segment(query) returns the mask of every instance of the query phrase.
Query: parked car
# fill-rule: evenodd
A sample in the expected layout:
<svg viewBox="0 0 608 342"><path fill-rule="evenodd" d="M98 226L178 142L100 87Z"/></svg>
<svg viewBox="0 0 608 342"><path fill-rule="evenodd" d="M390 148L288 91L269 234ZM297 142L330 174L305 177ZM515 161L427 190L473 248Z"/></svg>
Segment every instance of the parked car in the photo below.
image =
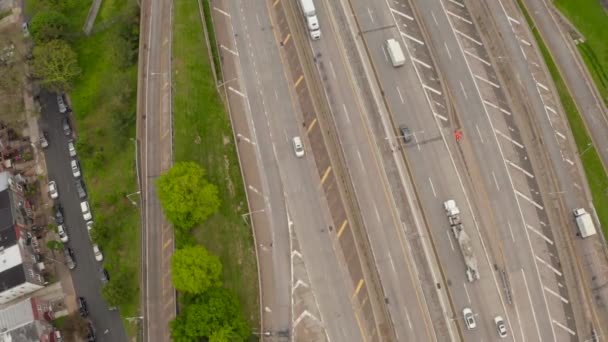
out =
<svg viewBox="0 0 608 342"><path fill-rule="evenodd" d="M70 248L68 247L64 249L64 253L67 267L71 270L75 268L76 266L74 251Z"/></svg>
<svg viewBox="0 0 608 342"><path fill-rule="evenodd" d="M81 207L81 211L83 215L83 217L85 221L89 221L92 220L92 215L90 209L90 207L88 201L82 201L80 205Z"/></svg>
<svg viewBox="0 0 608 342"><path fill-rule="evenodd" d="M83 317L87 317L89 313L88 310L87 303L84 297L79 296L78 298L77 296L77 304L79 311L80 315Z"/></svg>
<svg viewBox="0 0 608 342"><path fill-rule="evenodd" d="M64 341L61 333L59 330L54 330L52 334L54 334L51 336L54 336L54 341L57 342L62 342Z"/></svg>
<svg viewBox="0 0 608 342"><path fill-rule="evenodd" d="M77 154L74 142L72 141L74 140L69 140L68 143L68 151L71 158L76 157Z"/></svg>
<svg viewBox="0 0 608 342"><path fill-rule="evenodd" d="M66 227L62 224L60 224L59 226L58 224L57 231L61 242L66 243L69 241L69 236L67 235L67 231Z"/></svg>
<svg viewBox="0 0 608 342"><path fill-rule="evenodd" d="M82 180L78 179L75 184L76 184L76 190L79 198L82 199L86 198L87 194L83 184Z"/></svg>
<svg viewBox="0 0 608 342"><path fill-rule="evenodd" d="M98 245L97 244L93 244L93 249L94 255L96 260L100 262L103 261L103 255Z"/></svg>
<svg viewBox="0 0 608 342"><path fill-rule="evenodd" d="M49 194L52 199L56 199L59 197L58 193L58 189L55 181L49 181L48 188L49 186Z"/></svg>
<svg viewBox="0 0 608 342"><path fill-rule="evenodd" d="M62 118L62 126L64 133L66 136L70 136L72 132L71 127L68 120L67 116Z"/></svg>
<svg viewBox="0 0 608 342"><path fill-rule="evenodd" d="M29 31L28 24L27 22L23 22L22 24L22 28L23 36L25 37L29 37L30 33Z"/></svg>
<svg viewBox="0 0 608 342"><path fill-rule="evenodd" d="M102 284L103 284L107 283L110 279L110 277L108 271L104 268L102 268L101 273L101 280Z"/></svg>
<svg viewBox="0 0 608 342"><path fill-rule="evenodd" d="M71 161L71 165L72 173L75 178L79 178L81 176L81 172L80 168L79 163L77 160L73 159Z"/></svg>
<svg viewBox="0 0 608 342"><path fill-rule="evenodd" d="M55 219L56 223L60 225L64 223L63 207L62 206L60 203L56 203L58 204L55 204Z"/></svg>
<svg viewBox="0 0 608 342"><path fill-rule="evenodd" d="M48 133L44 131L43 131L40 137L40 144L42 148L46 148L49 146L48 137Z"/></svg>
<svg viewBox="0 0 608 342"><path fill-rule="evenodd" d="M96 335L94 327L91 321L90 323L89 321L88 326L87 341L90 342L95 342L96 340Z"/></svg>
<svg viewBox="0 0 608 342"><path fill-rule="evenodd" d="M59 112L63 114L67 112L67 107L64 101L62 94L57 94L57 101Z"/></svg>

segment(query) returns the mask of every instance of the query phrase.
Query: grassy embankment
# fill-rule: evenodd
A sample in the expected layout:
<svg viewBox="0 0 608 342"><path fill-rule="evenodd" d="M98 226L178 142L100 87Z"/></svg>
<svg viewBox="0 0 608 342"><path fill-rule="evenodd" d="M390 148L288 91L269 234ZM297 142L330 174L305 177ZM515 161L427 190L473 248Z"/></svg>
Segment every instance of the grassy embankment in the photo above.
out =
<svg viewBox="0 0 608 342"><path fill-rule="evenodd" d="M219 187L222 204L219 212L193 231L196 240L221 259L224 271L224 284L236 293L241 303L250 327L254 329L259 325L258 286L257 269L251 229L244 221L241 215L247 213L247 205L229 117L218 94L214 81L197 2L193 1L175 1L174 6L173 61L173 79L174 137L175 161L193 161L199 163L207 172L207 179Z"/></svg>
<svg viewBox="0 0 608 342"><path fill-rule="evenodd" d="M592 194L594 205L604 232L604 236L608 236L608 198L608 179L598 154L594 146L589 146L591 141L583 120L559 71L530 16L521 0L517 0L532 31L556 86L560 98L567 115L568 120L574 136L578 151L581 156L586 175Z"/></svg>
<svg viewBox="0 0 608 342"><path fill-rule="evenodd" d="M86 38L81 31L92 0L68 2L74 4L67 8L60 8L70 22L66 39L77 53L82 73L70 94L74 113L76 130L78 137L77 148L94 215L96 238L104 253L106 267L114 279L122 277L128 292L127 299L118 307L123 317L139 316L140 232L139 209L130 203L125 195L138 191L134 158L135 148L132 140L135 136L135 122L137 75L137 41L138 37L137 6L136 1L104 0L91 36ZM44 0L28 0L28 13L33 14L46 8L47 4ZM136 332L136 327L125 322L128 332L132 337Z"/></svg>
<svg viewBox="0 0 608 342"><path fill-rule="evenodd" d="M604 102L608 106L608 9L604 9L600 3L600 0L556 0L555 5L570 21L585 38L585 42L577 45L580 52L599 90Z"/></svg>

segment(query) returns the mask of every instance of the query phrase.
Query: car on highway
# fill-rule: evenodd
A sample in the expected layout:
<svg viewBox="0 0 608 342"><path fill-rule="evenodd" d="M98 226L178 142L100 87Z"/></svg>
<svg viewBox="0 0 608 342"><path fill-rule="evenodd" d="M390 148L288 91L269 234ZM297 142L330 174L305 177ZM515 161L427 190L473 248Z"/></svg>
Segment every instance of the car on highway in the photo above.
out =
<svg viewBox="0 0 608 342"><path fill-rule="evenodd" d="M96 260L100 262L103 261L103 255L98 245L97 244L93 244L93 249L94 255Z"/></svg>
<svg viewBox="0 0 608 342"><path fill-rule="evenodd" d="M71 167L72 173L74 178L78 178L81 176L81 172L80 168L79 163L77 160L73 159L71 161Z"/></svg>
<svg viewBox="0 0 608 342"><path fill-rule="evenodd" d="M89 314L87 303L84 297L79 296L78 298L77 296L77 305L79 312L82 317L87 317Z"/></svg>
<svg viewBox="0 0 608 342"><path fill-rule="evenodd" d="M402 124L399 128L400 132L400 135L403 139L406 144L412 141L412 134L410 130L407 126L403 125Z"/></svg>
<svg viewBox="0 0 608 342"><path fill-rule="evenodd" d="M71 270L75 268L76 266L75 256L74 251L70 248L68 247L64 249L64 254L66 262L67 267Z"/></svg>
<svg viewBox="0 0 608 342"><path fill-rule="evenodd" d="M494 319L495 325L496 323L497 332L500 338L506 338L508 334L507 331L507 329L504 320L501 316L496 316Z"/></svg>
<svg viewBox="0 0 608 342"><path fill-rule="evenodd" d="M75 183L76 187L76 190L79 198L82 199L86 198L87 194L83 184L82 180L78 179Z"/></svg>
<svg viewBox="0 0 608 342"><path fill-rule="evenodd" d="M42 148L46 148L49 146L48 133L43 131L40 137L40 144Z"/></svg>
<svg viewBox="0 0 608 342"><path fill-rule="evenodd" d="M88 201L82 201L80 205L82 214L85 221L89 221L92 220L92 215L90 209L90 207Z"/></svg>
<svg viewBox="0 0 608 342"><path fill-rule="evenodd" d="M57 96L56 96L59 112L63 114L67 112L67 107L64 101L62 94L57 94Z"/></svg>
<svg viewBox="0 0 608 342"><path fill-rule="evenodd" d="M71 135L72 132L71 127L69 123L69 121L67 117L63 117L62 122L62 127L64 134L64 135L68 136Z"/></svg>
<svg viewBox="0 0 608 342"><path fill-rule="evenodd" d="M68 143L68 151L71 158L76 157L77 154L74 142L72 141L74 140L69 140Z"/></svg>
<svg viewBox="0 0 608 342"><path fill-rule="evenodd" d="M63 207L62 206L60 203L56 203L55 206L55 219L56 223L60 225L64 223Z"/></svg>
<svg viewBox="0 0 608 342"><path fill-rule="evenodd" d="M59 197L57 185L55 181L49 181L48 185L49 189L49 194L52 199L56 199Z"/></svg>
<svg viewBox="0 0 608 342"><path fill-rule="evenodd" d="M294 138L293 136L292 142L295 155L299 158L303 157L305 153L304 150L302 141L300 137L299 136L295 136Z"/></svg>
<svg viewBox="0 0 608 342"><path fill-rule="evenodd" d="M468 330L471 330L476 328L476 324L473 312L470 308L467 307L462 310L465 323L466 326Z"/></svg>
<svg viewBox="0 0 608 342"><path fill-rule="evenodd" d="M67 235L67 231L66 227L62 224L61 224L57 226L57 231L61 242L66 243L69 241L69 236Z"/></svg>

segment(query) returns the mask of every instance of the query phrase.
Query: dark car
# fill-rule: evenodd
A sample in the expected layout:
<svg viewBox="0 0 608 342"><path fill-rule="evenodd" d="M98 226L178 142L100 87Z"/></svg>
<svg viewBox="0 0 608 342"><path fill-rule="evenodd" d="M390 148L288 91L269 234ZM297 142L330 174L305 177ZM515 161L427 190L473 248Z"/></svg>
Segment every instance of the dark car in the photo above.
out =
<svg viewBox="0 0 608 342"><path fill-rule="evenodd" d="M55 206L55 220L57 224L63 224L64 222L63 208L61 204L57 203Z"/></svg>
<svg viewBox="0 0 608 342"><path fill-rule="evenodd" d="M103 284L107 283L110 279L109 273L108 272L104 267L101 272L101 280Z"/></svg>
<svg viewBox="0 0 608 342"><path fill-rule="evenodd" d="M83 183L81 179L78 179L76 182L76 190L79 198L82 199L86 198L87 194Z"/></svg>
<svg viewBox="0 0 608 342"><path fill-rule="evenodd" d="M88 310L87 303L84 297L77 297L77 304L79 311L80 315L83 317L87 317L89 314Z"/></svg>
<svg viewBox="0 0 608 342"><path fill-rule="evenodd" d="M89 321L88 326L87 341L90 342L95 342L96 340L96 335L94 327L92 323L90 322Z"/></svg>
<svg viewBox="0 0 608 342"><path fill-rule="evenodd" d="M412 138L412 134L410 130L407 126L402 125L402 126L399 127L401 137L403 138L405 143L407 144L407 143L411 142Z"/></svg>
<svg viewBox="0 0 608 342"><path fill-rule="evenodd" d="M65 135L67 136L71 135L72 131L70 126L69 121L67 117L63 117L62 122L62 127Z"/></svg>

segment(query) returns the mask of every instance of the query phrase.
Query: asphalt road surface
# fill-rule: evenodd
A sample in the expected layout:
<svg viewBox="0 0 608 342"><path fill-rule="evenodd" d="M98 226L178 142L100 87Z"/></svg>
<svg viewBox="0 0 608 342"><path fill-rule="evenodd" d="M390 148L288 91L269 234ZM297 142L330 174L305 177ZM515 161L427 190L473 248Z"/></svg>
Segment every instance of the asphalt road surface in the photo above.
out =
<svg viewBox="0 0 608 342"><path fill-rule="evenodd" d="M143 211L142 252L144 323L144 341L170 341L169 322L176 316L176 307L175 290L171 284L170 262L174 247L173 228L165 219L155 191L154 180L162 173L168 170L172 164L171 70L171 35L172 25L171 0L149 0L142 3L142 28L140 38L140 61L138 91L137 137L140 144L140 157L139 161Z"/></svg>
<svg viewBox="0 0 608 342"><path fill-rule="evenodd" d="M126 342L127 338L120 315L118 311L110 311L101 294L101 271L103 264L95 260L92 250L92 246L80 208L80 203L75 186L75 179L72 174L67 144L68 140L72 138L65 135L62 128L62 119L63 115L59 113L55 95L44 92L39 96L42 108L41 129L48 132L49 138L49 147L44 150L45 154L49 180L56 180L59 192L59 202L63 205L64 211L65 224L69 238L67 245L75 251L77 267L71 271L73 282L77 296L81 296L86 299L90 313L89 317L93 323L97 334L97 341L118 342L122 341Z"/></svg>

